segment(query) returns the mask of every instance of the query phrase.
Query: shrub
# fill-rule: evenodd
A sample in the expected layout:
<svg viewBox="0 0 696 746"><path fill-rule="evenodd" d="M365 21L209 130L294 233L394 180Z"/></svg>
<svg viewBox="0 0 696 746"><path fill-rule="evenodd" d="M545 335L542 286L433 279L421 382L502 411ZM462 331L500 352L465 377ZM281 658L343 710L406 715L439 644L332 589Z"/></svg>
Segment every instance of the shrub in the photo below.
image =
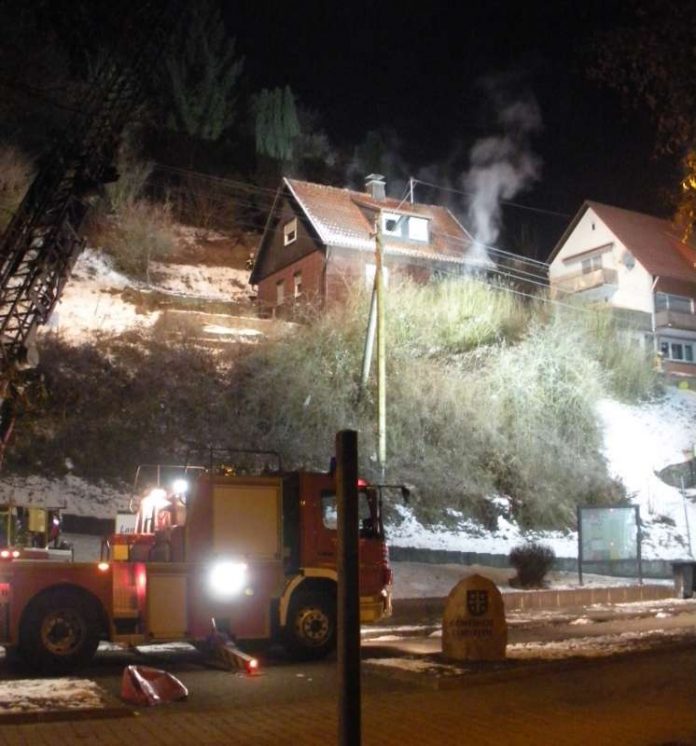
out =
<svg viewBox="0 0 696 746"><path fill-rule="evenodd" d="M115 266L120 271L137 279L149 280L149 266L151 261L161 261L174 251L176 244L176 237L169 209L166 205L156 204L142 200L125 203L108 222L100 237L105 251L113 257Z"/></svg>
<svg viewBox="0 0 696 746"><path fill-rule="evenodd" d="M555 554L552 548L540 543L531 542L514 547L509 554L509 562L518 574L510 583L524 588L539 587L543 586L544 578L551 567L555 558Z"/></svg>

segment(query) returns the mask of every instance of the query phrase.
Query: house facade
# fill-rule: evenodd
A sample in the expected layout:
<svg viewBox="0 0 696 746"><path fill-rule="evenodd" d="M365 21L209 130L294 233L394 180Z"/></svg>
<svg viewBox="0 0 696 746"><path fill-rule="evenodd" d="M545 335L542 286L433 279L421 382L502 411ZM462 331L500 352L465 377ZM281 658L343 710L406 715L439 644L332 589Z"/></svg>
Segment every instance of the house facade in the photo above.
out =
<svg viewBox="0 0 696 746"><path fill-rule="evenodd" d="M375 222L380 219L386 280L402 275L423 283L435 275L459 272L467 268L466 254L472 244L472 238L451 213L443 207L399 202L386 196L386 186L381 176L372 174L367 180L365 193L285 178L278 191L262 237L250 280L257 288L259 307L263 314L289 316L299 306L321 307L344 299L358 283L371 289L375 272Z"/></svg>
<svg viewBox="0 0 696 746"><path fill-rule="evenodd" d="M552 296L558 297L577 296L591 303L606 304L629 319L642 338L661 358L666 372L683 376L696 376L696 249L680 239L679 232L669 221L628 210L589 201L584 203L550 255L549 279Z"/></svg>

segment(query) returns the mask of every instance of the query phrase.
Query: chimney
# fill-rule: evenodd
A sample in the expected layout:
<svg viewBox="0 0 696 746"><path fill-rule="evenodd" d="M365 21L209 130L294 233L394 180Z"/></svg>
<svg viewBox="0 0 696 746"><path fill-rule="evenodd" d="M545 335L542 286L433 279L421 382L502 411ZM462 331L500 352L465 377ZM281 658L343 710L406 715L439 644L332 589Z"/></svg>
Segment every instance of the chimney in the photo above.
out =
<svg viewBox="0 0 696 746"><path fill-rule="evenodd" d="M367 176L365 182L366 191L370 196L376 200L384 200L386 197L386 183L382 175L373 173Z"/></svg>

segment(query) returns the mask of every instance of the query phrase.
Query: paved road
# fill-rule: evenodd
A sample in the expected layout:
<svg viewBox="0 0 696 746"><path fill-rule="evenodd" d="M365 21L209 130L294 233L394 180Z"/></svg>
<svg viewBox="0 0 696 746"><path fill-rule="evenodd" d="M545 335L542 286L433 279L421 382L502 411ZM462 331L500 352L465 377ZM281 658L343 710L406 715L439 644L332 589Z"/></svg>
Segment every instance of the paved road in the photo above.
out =
<svg viewBox="0 0 696 746"><path fill-rule="evenodd" d="M612 625L619 632L636 624L655 627L678 619L685 633L676 647L668 640L656 640L652 651L583 662L558 662L494 679L474 675L459 677L451 689L434 690L432 679L409 675L407 681L366 669L363 678L363 744L441 744L566 746L669 746L696 744L696 650L690 613L658 617L654 610L636 615L596 619L592 632L607 631L597 625ZM1 745L98 742L102 744L217 744L336 744L336 694L335 661L299 665L271 651L262 657L265 674L255 679L204 668L193 653L149 655L143 662L170 670L190 688L189 701L140 711L137 717L118 719L1 726ZM139 659L128 652L103 652L86 675L117 695L122 667ZM511 633L537 637L587 634L560 614L541 623L539 616L511 627ZM379 655L386 642L377 640L365 644L364 657ZM427 638L401 638L402 646L419 639L425 646ZM1 665L0 677L15 675ZM675 612L685 608L676 604Z"/></svg>
<svg viewBox="0 0 696 746"><path fill-rule="evenodd" d="M658 746L696 744L696 651L668 649L610 660L482 684L473 677L467 686L439 692L375 675L366 675L363 696L363 744L386 745L470 744L474 746L532 744L539 746ZM300 671L294 666L272 667L265 676L255 680L243 679L220 672L194 670L181 663L177 672L192 691L190 702L143 710L137 718L3 726L0 730L0 745L97 742L101 744L218 744L227 743L263 745L336 744L336 697L332 668L328 663L316 664ZM217 690L216 699L203 702L207 689Z"/></svg>

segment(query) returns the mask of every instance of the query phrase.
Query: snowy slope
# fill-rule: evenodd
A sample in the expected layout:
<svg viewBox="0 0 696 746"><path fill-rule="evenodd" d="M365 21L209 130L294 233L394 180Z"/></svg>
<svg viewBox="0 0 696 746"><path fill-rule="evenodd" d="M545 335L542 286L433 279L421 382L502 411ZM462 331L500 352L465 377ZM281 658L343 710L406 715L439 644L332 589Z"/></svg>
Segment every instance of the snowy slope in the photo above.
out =
<svg viewBox="0 0 696 746"><path fill-rule="evenodd" d="M670 388L660 400L636 407L605 399L598 405L598 414L604 426L604 452L610 474L623 482L634 504L639 506L643 529L642 553L645 559L673 559L691 556L689 544L696 550L696 538L690 535L696 533L696 505L692 499L684 497L679 490L664 483L655 473L665 467L685 460L685 451L692 452L696 439L696 393ZM552 546L558 557L577 557L577 533L546 533L531 537L522 535L517 528L499 518L498 531L484 536L474 525L463 524L459 532L443 529L424 531L407 510L402 510L404 522L390 531L394 545L501 554L507 554L511 548L526 538L534 538Z"/></svg>
<svg viewBox="0 0 696 746"><path fill-rule="evenodd" d="M610 473L624 483L635 504L639 505L645 528L642 554L647 558L682 558L689 555L689 532L696 533L696 504L659 479L654 472L685 459L684 451L691 451L696 441L696 394L671 388L661 400L637 407L610 400L601 401L597 413L604 424L604 450ZM135 284L114 271L107 257L97 251L87 250L80 257L60 303L47 328L47 333L58 332L74 342L87 341L96 333L117 333L134 327L148 328L158 320L159 312L141 313L121 297L122 289ZM65 478L50 481L38 475L29 478L5 477L0 480L0 502L12 499L20 504L64 506L67 513L112 518L117 511L126 508L130 496L102 486L89 484L69 474ZM417 523L406 508L401 508L403 521L389 529L393 545L500 554L507 554L512 547L525 539L516 526L500 518L497 531L488 534L473 524L463 523L457 531L437 527L427 530ZM248 297L247 272L223 266L159 265L152 274L160 284L156 289L184 295L232 300ZM575 557L577 553L577 534L548 533L533 537L551 545L559 557ZM230 334L229 326L220 326L220 335Z"/></svg>

